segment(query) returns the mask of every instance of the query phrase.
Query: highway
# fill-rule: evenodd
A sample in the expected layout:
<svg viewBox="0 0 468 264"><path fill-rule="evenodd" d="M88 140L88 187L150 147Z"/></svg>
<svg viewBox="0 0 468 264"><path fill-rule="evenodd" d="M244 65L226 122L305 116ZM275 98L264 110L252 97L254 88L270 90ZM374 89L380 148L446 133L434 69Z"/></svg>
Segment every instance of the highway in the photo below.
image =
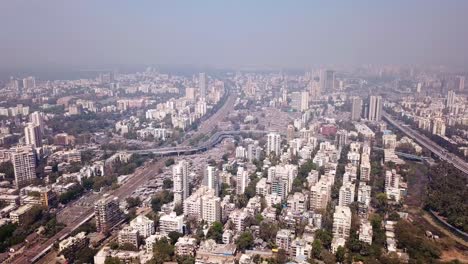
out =
<svg viewBox="0 0 468 264"><path fill-rule="evenodd" d="M387 113L384 112L382 115L385 120L389 123L397 128L409 137L416 141L416 142L429 150L440 158L440 159L452 164L458 169L468 175L468 163L452 153L447 152L443 147L437 144L428 138L409 127L394 119Z"/></svg>
<svg viewBox="0 0 468 264"><path fill-rule="evenodd" d="M37 262L50 251L56 241L60 241L67 237L71 232L87 221L94 217L94 206L83 207L79 205L78 200L68 205L59 213L66 214L71 218L66 227L53 236L42 243L37 243L28 248L23 248L23 253L12 259L11 263L25 264ZM241 133L241 131L227 131L225 132L217 132L206 142L199 146L193 147L187 146L169 147L147 150L129 151L129 153L135 153L146 154L153 153L159 156L186 155L190 155L207 150L213 147L225 138ZM138 168L136 172L124 183L117 189L108 193L122 199L128 196L139 187L148 179L163 167L165 159L159 159L157 162ZM203 122L199 129L192 137L197 135L210 133L215 126L233 109L236 99L235 93L230 93L226 101L220 109L209 118ZM99 194L92 200L98 200L104 194ZM259 132L264 133L264 131Z"/></svg>

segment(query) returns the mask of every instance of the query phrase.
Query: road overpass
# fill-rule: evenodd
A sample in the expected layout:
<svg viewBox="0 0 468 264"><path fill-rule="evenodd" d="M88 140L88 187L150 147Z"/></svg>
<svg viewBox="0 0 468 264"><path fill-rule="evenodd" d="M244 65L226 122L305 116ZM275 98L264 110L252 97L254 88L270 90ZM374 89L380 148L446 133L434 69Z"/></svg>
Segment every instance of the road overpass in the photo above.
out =
<svg viewBox="0 0 468 264"><path fill-rule="evenodd" d="M455 167L463 172L468 175L468 163L463 160L454 154L447 152L447 150L420 133L414 130L410 127L398 121L391 117L388 113L384 112L382 115L384 120L385 120L390 124L397 128L409 137L416 141L419 144L432 152L433 154L437 155L440 159L452 164Z"/></svg>
<svg viewBox="0 0 468 264"><path fill-rule="evenodd" d="M160 148L139 150L135 150L127 151L127 153L146 155L152 154L158 156L171 156L190 155L206 151L219 143L224 139L233 137L237 135L246 134L265 134L269 133L268 131L256 130L241 130L237 131L219 131L212 135L209 140L205 142L198 146L186 146L166 147Z"/></svg>

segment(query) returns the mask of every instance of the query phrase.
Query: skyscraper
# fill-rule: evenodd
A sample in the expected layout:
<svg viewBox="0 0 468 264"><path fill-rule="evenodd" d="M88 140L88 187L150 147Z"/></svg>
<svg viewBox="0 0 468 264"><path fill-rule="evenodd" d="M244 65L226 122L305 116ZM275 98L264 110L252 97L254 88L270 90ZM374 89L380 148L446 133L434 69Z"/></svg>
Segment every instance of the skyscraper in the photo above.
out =
<svg viewBox="0 0 468 264"><path fill-rule="evenodd" d="M32 182L36 177L35 166L36 168L36 159L34 150L29 146L25 146L21 147L17 147L12 154L12 161L14 169L15 180L15 184L18 189Z"/></svg>
<svg viewBox="0 0 468 264"><path fill-rule="evenodd" d="M351 120L356 121L360 120L360 119L362 115L362 110L363 104L362 99L358 97L354 97L352 100L352 107L351 116Z"/></svg>
<svg viewBox="0 0 468 264"><path fill-rule="evenodd" d="M199 90L200 98L202 99L206 99L206 91L207 85L206 74L204 73L200 73L199 76Z"/></svg>
<svg viewBox="0 0 468 264"><path fill-rule="evenodd" d="M306 91L302 91L301 94L301 100L300 107L300 111L305 111L309 109L309 93Z"/></svg>
<svg viewBox="0 0 468 264"><path fill-rule="evenodd" d="M280 152L281 138L280 134L272 132L267 135L267 155L271 154L271 152L274 152L277 156L281 154Z"/></svg>
<svg viewBox="0 0 468 264"><path fill-rule="evenodd" d="M41 112L35 111L30 116L30 121L35 125L40 127L40 130L43 135L44 131L44 125L43 116Z"/></svg>
<svg viewBox="0 0 468 264"><path fill-rule="evenodd" d="M321 90L325 93L329 93L334 91L335 89L334 85L335 81L335 72L331 70L323 70L320 72L320 76Z"/></svg>
<svg viewBox="0 0 468 264"><path fill-rule="evenodd" d="M368 120L371 121L379 121L381 120L382 104L382 97L380 96L370 96L369 99L369 105Z"/></svg>
<svg viewBox="0 0 468 264"><path fill-rule="evenodd" d="M465 86L465 76L457 76L455 82L455 88L459 90L457 91L463 91Z"/></svg>
<svg viewBox="0 0 468 264"><path fill-rule="evenodd" d="M26 145L30 145L36 147L34 148L38 148L42 146L42 136L41 132L40 127L39 125L36 125L31 122L27 123L26 127L24 129L25 137L25 141Z"/></svg>
<svg viewBox="0 0 468 264"><path fill-rule="evenodd" d="M239 167L237 171L236 180L236 194L239 195L244 193L249 181L248 172L243 168L245 167Z"/></svg>
<svg viewBox="0 0 468 264"><path fill-rule="evenodd" d="M205 174L204 185L208 187L209 190L213 190L216 196L219 194L219 183L218 174L216 170L216 167L208 165L206 169Z"/></svg>
<svg viewBox="0 0 468 264"><path fill-rule="evenodd" d="M30 76L23 79L23 88L26 89L31 89L36 87L35 78L36 77Z"/></svg>
<svg viewBox="0 0 468 264"><path fill-rule="evenodd" d="M447 108L454 105L456 102L456 93L454 91L450 90L447 94L446 105Z"/></svg>
<svg viewBox="0 0 468 264"><path fill-rule="evenodd" d="M176 204L183 203L183 201L187 198L189 194L188 185L188 164L185 160L181 160L178 164L173 167L174 199L174 203Z"/></svg>

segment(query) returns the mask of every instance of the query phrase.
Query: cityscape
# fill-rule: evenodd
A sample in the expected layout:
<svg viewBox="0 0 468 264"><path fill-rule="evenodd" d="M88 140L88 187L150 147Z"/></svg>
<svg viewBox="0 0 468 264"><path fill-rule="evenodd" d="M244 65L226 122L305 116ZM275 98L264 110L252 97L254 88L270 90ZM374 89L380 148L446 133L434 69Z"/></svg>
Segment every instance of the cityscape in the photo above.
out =
<svg viewBox="0 0 468 264"><path fill-rule="evenodd" d="M346 62L348 57L340 53L330 55L330 61L344 59L339 63L317 60L304 65L301 59L282 60L274 53L275 65L252 54L247 47L244 56L226 47L218 62L212 63L219 50L214 48L206 60L185 63L186 50L173 38L161 54L180 52L180 56L169 55L153 62L126 60L117 62L107 58L116 50L89 47L81 37L83 49L61 58L62 50L42 47L43 43L0 43L0 54L6 57L0 67L0 263L83 263L112 264L125 263L234 264L429 263L468 263L468 95L466 46L458 57L463 63L452 58L447 50L447 64L422 61L382 62ZM188 6L176 11L172 4L134 2L123 7L134 13L122 19L136 19L113 33L133 35L132 26L137 25L150 32L152 18L143 9L151 7L164 8L175 17L193 14ZM227 17L209 27L226 26L226 33L219 33L219 40L239 29L251 30L242 23L233 26L230 20L237 9L250 5L242 2L229 11L214 3L212 9ZM49 14L58 14L62 8L75 10L79 14L96 14L70 4L45 1L39 8L58 7ZM266 35L251 36L251 48L265 56L276 47L281 54L282 44L273 44L263 50L254 43ZM175 22L163 26L184 31L196 46L202 36L193 37L188 21L184 30ZM85 21L60 37L65 44L73 33L89 30ZM256 8L277 12L280 3L264 3ZM50 18L58 29L68 19L57 15ZM7 12L29 3L2 4ZM214 39L207 39L202 54L209 54ZM299 48L300 37L291 40L291 49ZM30 48L44 55L26 58ZM236 60L250 56L259 62L246 61L244 65ZM258 18L267 24L271 16L259 13ZM272 23L269 33L276 34L282 31ZM97 7L89 1L82 1L83 8ZM13 22L11 28L20 32L25 28ZM284 56L294 57L295 51L284 50ZM461 3L458 9L466 13L468 6ZM108 12L123 12L113 5ZM433 30L451 31L443 25ZM87 52L94 55L87 66ZM436 56L428 52L426 57L436 60ZM449 3L455 14L458 5ZM142 51L128 51L135 57ZM428 0L428 8L437 5ZM316 12L330 12L319 8Z"/></svg>

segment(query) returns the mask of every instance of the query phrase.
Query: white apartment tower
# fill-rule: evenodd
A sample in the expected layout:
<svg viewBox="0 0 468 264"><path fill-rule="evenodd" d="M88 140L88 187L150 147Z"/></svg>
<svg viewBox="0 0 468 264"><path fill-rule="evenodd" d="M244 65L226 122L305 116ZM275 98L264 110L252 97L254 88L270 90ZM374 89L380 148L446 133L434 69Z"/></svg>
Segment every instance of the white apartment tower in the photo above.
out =
<svg viewBox="0 0 468 264"><path fill-rule="evenodd" d="M352 217L350 208L346 206L335 206L335 211L333 215L333 237L334 239L341 238L347 239L349 237L351 225L351 217Z"/></svg>
<svg viewBox="0 0 468 264"><path fill-rule="evenodd" d="M202 99L206 99L206 91L207 85L206 74L204 73L200 73L199 76L199 88L200 98Z"/></svg>
<svg viewBox="0 0 468 264"><path fill-rule="evenodd" d="M216 170L216 167L208 165L205 172L204 183L204 185L208 187L209 190L213 190L215 195L217 196L219 193L219 183L218 174Z"/></svg>
<svg viewBox="0 0 468 264"><path fill-rule="evenodd" d="M25 141L26 145L30 145L34 147L34 148L38 148L42 147L42 136L41 132L40 127L39 125L36 125L31 122L27 123L26 127L24 129L25 137Z"/></svg>
<svg viewBox="0 0 468 264"><path fill-rule="evenodd" d="M20 188L32 182L36 177L36 170L35 172L36 164L36 158L34 150L29 146L17 147L12 154L12 161L14 169L15 181L16 188Z"/></svg>
<svg viewBox="0 0 468 264"><path fill-rule="evenodd" d="M249 182L249 178L248 173L244 168L245 167L239 167L237 171L236 180L236 194L239 195L244 193L247 186Z"/></svg>
<svg viewBox="0 0 468 264"><path fill-rule="evenodd" d="M180 162L173 167L174 198L174 203L176 204L183 203L187 198L189 194L188 173L188 162L181 160Z"/></svg>
<svg viewBox="0 0 468 264"><path fill-rule="evenodd" d="M369 101L369 102L368 121L379 121L381 120L382 108L382 97L380 96L370 96Z"/></svg>
<svg viewBox="0 0 468 264"><path fill-rule="evenodd" d="M339 191L339 206L349 206L353 201L354 203L355 191L355 185L349 182L346 182L345 184L344 182Z"/></svg>
<svg viewBox="0 0 468 264"><path fill-rule="evenodd" d="M271 152L273 152L278 156L282 153L280 152L281 148L281 138L280 134L272 132L267 135L267 155L271 154Z"/></svg>

